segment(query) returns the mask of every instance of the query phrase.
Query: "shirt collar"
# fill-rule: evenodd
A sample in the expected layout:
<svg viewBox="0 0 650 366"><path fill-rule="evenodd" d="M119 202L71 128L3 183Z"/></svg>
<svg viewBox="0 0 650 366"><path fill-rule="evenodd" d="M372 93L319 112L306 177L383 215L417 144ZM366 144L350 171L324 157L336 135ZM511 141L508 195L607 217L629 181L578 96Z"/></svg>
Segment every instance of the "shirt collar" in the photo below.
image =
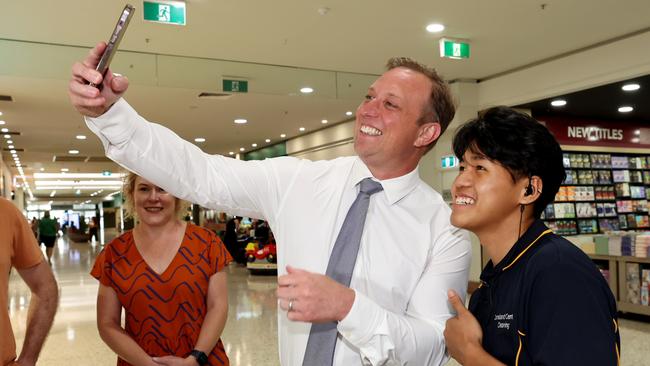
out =
<svg viewBox="0 0 650 366"><path fill-rule="evenodd" d="M517 241L500 263L496 267L497 270L504 271L514 266L523 255L538 242L541 237L552 232L541 220L537 219Z"/></svg>
<svg viewBox="0 0 650 366"><path fill-rule="evenodd" d="M544 236L552 232L543 222L542 220L537 219L517 241L502 260L495 266L491 260L487 264L481 275L481 280L487 280L492 277L517 265L523 255L536 245L539 244L539 240Z"/></svg>
<svg viewBox="0 0 650 366"><path fill-rule="evenodd" d="M374 177L367 166L363 162L359 157L353 166L351 184L356 187L362 180L369 177L381 183L384 191L388 200L391 205L399 201L416 188L417 185L420 180L419 171L418 167L406 174L399 177L384 180L380 180Z"/></svg>

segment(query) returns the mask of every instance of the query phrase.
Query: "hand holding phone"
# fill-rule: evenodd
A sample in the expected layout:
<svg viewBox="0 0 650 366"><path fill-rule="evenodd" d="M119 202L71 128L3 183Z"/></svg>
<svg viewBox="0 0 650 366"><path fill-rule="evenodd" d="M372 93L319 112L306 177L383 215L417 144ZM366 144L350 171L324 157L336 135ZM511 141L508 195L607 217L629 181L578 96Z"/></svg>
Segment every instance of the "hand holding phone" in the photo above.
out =
<svg viewBox="0 0 650 366"><path fill-rule="evenodd" d="M120 42L133 15L135 8L128 3L124 8L108 42L105 50L100 59L96 69L98 71L104 76L105 76L113 57L118 48ZM101 85L96 85L92 83L88 84L101 90Z"/></svg>

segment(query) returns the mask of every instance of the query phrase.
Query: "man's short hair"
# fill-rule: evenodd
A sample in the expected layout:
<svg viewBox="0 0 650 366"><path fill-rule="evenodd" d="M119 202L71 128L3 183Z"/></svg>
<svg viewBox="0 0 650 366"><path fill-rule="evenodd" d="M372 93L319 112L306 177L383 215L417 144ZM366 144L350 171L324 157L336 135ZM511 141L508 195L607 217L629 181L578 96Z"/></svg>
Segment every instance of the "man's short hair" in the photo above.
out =
<svg viewBox="0 0 650 366"><path fill-rule="evenodd" d="M426 105L418 124L423 124L429 122L438 122L441 126L441 134L445 131L455 115L455 105L448 85L441 76L437 74L436 70L407 57L394 57L389 59L386 66L388 70L400 67L406 68L422 74L429 78L433 85L430 96L430 103ZM435 143L431 143L431 148L434 144Z"/></svg>
<svg viewBox="0 0 650 366"><path fill-rule="evenodd" d="M462 161L464 153L468 150L474 153L481 154L491 161L499 164L509 171L514 181L526 177L539 176L544 184L539 198L534 202L534 217L538 218L548 204L552 202L566 176L563 164L563 155L559 144L546 127L533 118L523 113L518 112L511 108L501 106L488 109L480 114L478 118L468 121L459 128L453 139L453 149L456 156Z"/></svg>

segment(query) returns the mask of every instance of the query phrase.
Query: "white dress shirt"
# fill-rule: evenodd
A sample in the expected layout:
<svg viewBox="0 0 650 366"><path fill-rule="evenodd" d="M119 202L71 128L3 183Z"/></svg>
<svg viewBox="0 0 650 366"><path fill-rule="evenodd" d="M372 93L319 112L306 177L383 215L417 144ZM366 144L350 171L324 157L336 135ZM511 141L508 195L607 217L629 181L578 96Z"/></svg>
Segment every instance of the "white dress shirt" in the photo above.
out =
<svg viewBox="0 0 650 366"><path fill-rule="evenodd" d="M466 233L449 225L450 210L439 194L421 180L417 169L401 177L380 181L384 189L371 197L360 247L350 286L357 293L350 312L338 325L339 335L335 351L334 366L368 365L442 365L446 360L443 329L452 312L447 300L447 289L453 289L463 296L466 292L471 249ZM88 126L103 142L107 156L176 196L212 209L268 220L278 244L278 273L285 274L287 265L318 273L325 274L330 253L347 212L357 195L359 181L373 175L357 156L315 162L288 157L251 161L243 161L204 153L193 144L183 140L167 128L146 121L121 98L109 111L99 118L86 118ZM285 311L278 309L279 350L281 365L301 366L311 324L288 321Z"/></svg>

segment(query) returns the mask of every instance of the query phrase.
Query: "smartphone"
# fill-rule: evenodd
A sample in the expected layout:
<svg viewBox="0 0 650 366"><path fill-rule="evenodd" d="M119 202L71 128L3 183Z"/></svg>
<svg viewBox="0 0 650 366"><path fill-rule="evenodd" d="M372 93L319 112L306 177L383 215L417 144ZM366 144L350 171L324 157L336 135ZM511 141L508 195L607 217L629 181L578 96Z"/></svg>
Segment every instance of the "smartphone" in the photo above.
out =
<svg viewBox="0 0 650 366"><path fill-rule="evenodd" d="M107 46L96 68L103 76L105 76L111 61L116 51L136 8L129 4L127 4L124 8L119 19L107 44ZM101 88L101 85L96 85L90 82L89 85Z"/></svg>

